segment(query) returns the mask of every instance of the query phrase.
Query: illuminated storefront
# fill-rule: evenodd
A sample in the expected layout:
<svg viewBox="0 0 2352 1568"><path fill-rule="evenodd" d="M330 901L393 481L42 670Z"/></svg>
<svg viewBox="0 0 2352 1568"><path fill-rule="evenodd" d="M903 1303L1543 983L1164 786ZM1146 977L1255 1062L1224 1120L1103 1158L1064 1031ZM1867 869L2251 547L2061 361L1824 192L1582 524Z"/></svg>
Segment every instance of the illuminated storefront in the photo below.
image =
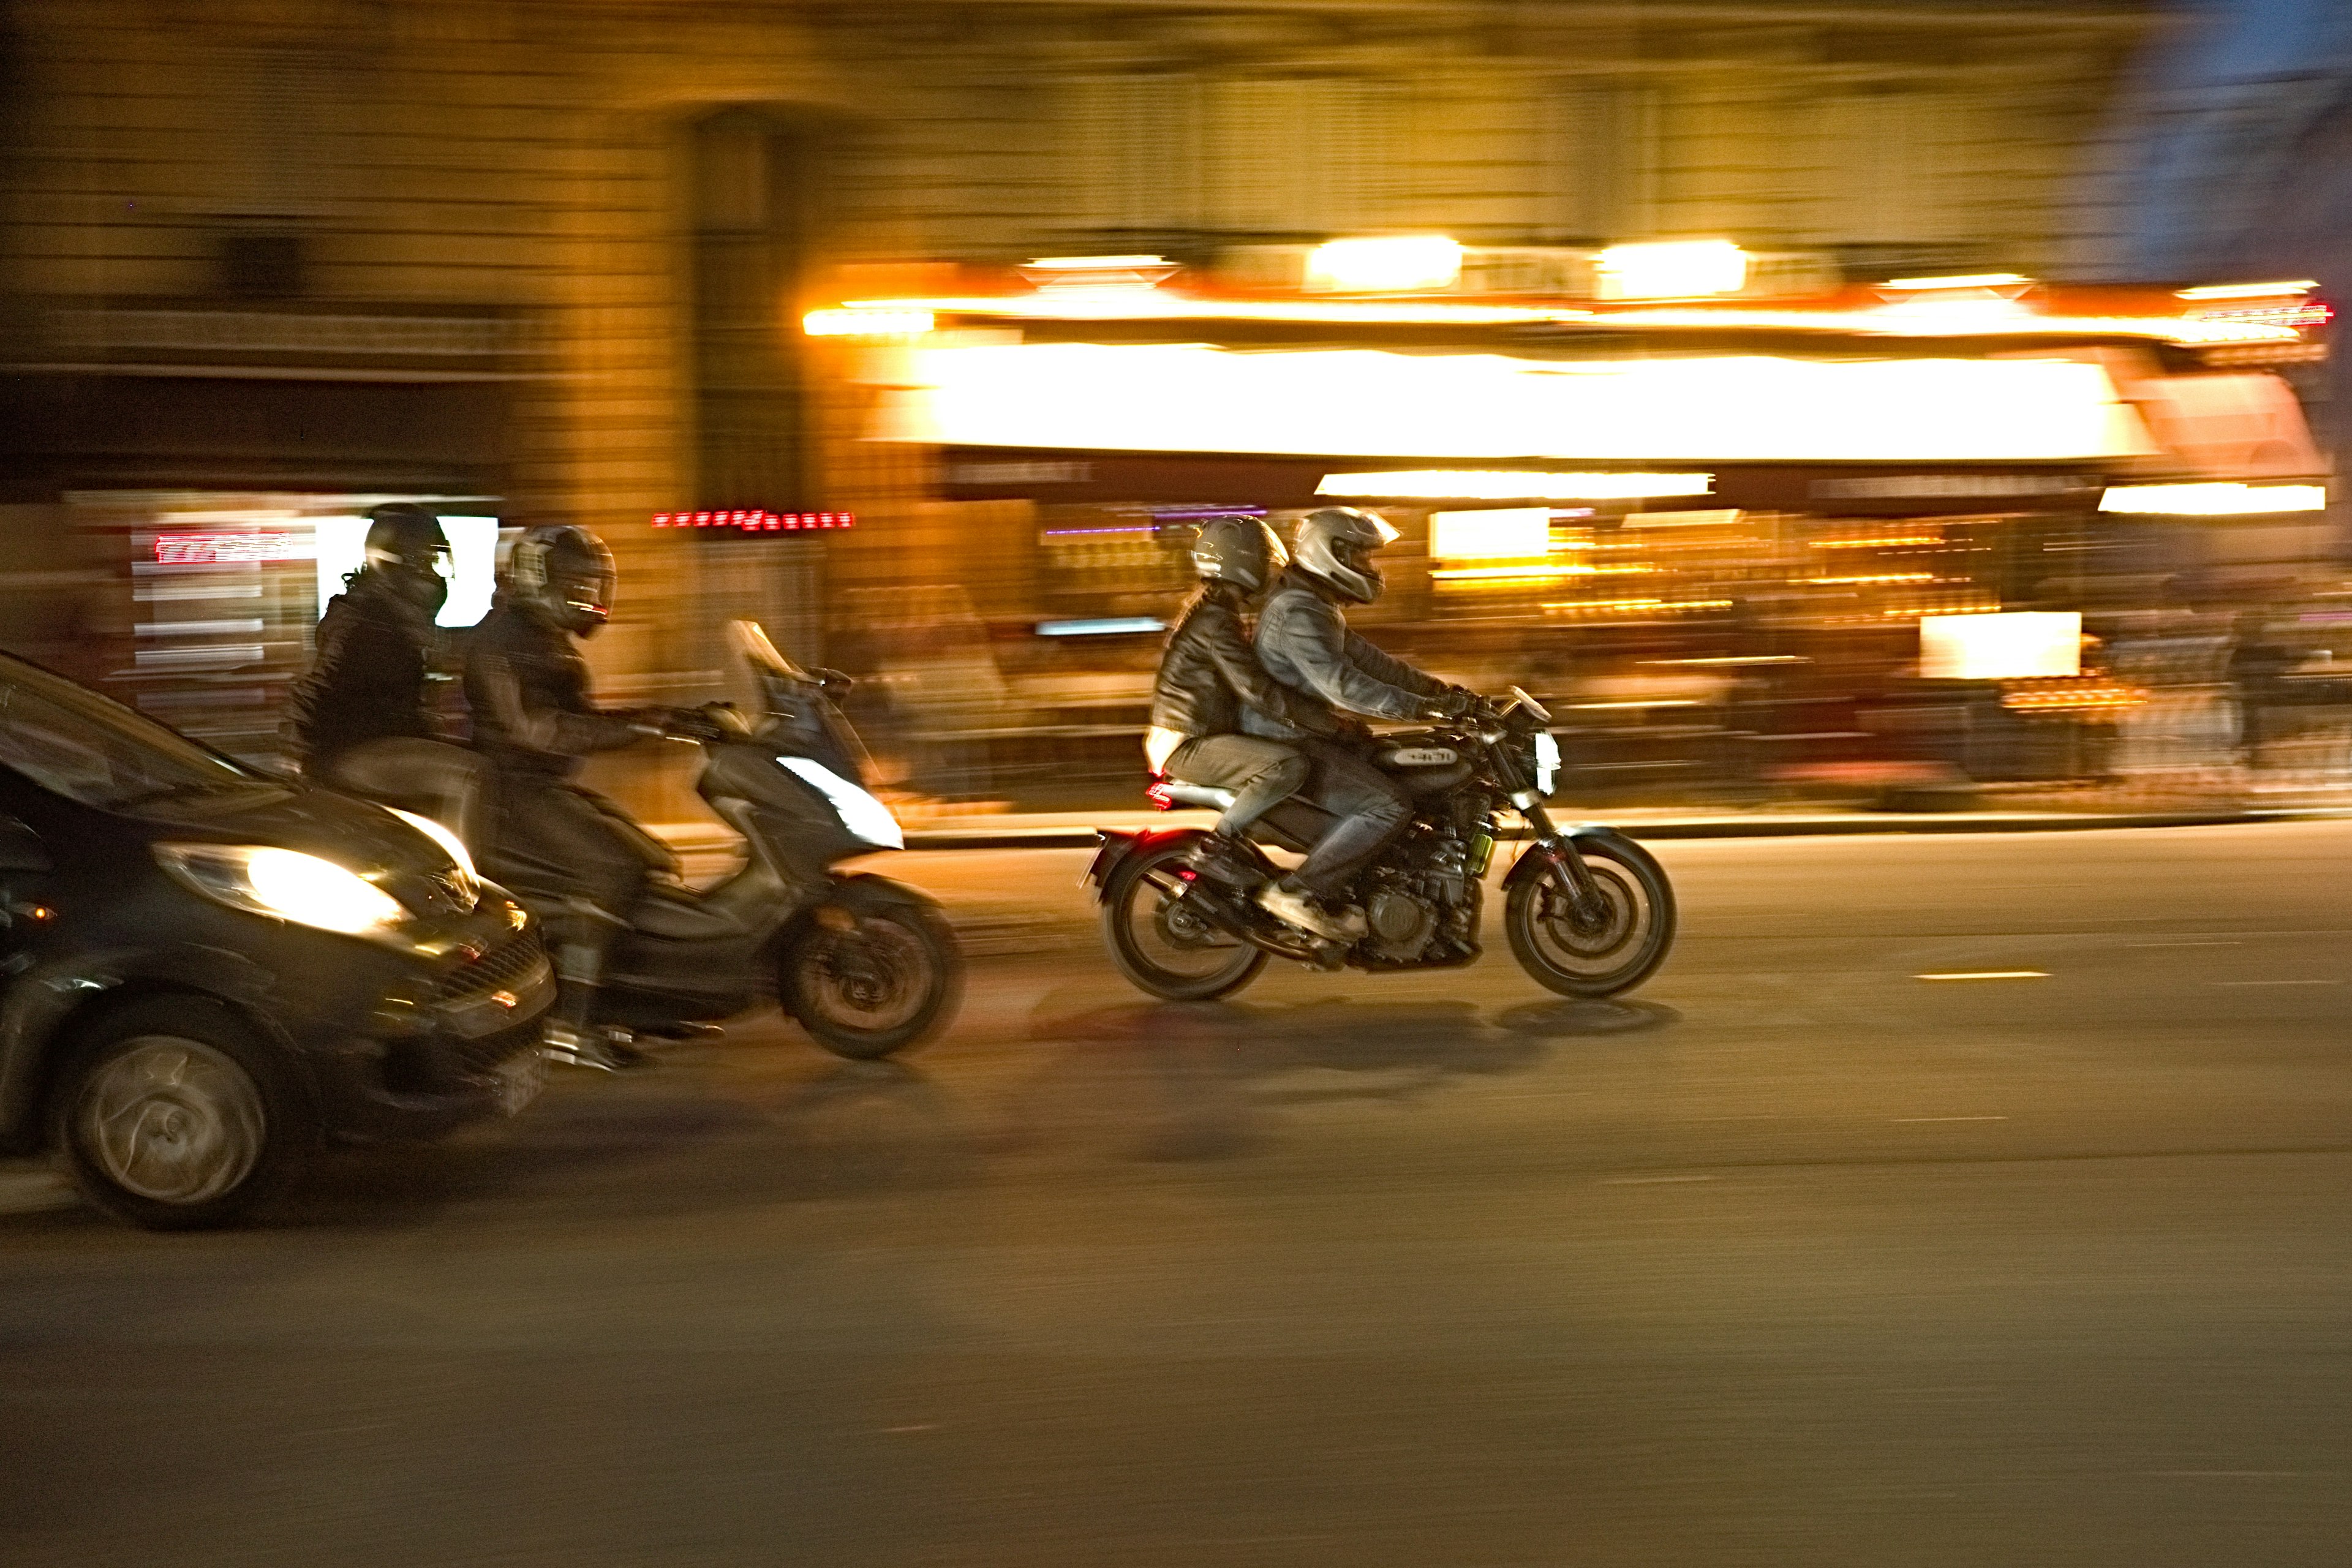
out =
<svg viewBox="0 0 2352 1568"><path fill-rule="evenodd" d="M973 594L1005 668L1094 689L1090 731L1135 721L1160 625L1189 586L1181 544L1190 518L1224 507L1285 519L1333 501L1377 508L1401 533L1386 557L1391 591L1362 622L1450 677L1486 685L1527 679L1580 724L1622 735L1633 770L1664 735L1738 731L1788 738L1762 753L1784 772L1902 752L1889 713L1955 681L1921 660L1921 620L2022 613L2084 616L2095 639L2120 580L2200 573L2201 593L2228 595L2241 545L2269 591L2279 570L2328 570L2323 468L2287 378L2320 356L2328 310L2301 283L2177 289L2061 289L2007 274L1912 279L1806 299L1626 297L1694 283L1641 270L1672 264L1736 294L1748 286L1715 253L1595 262L1605 287L1579 300L1441 296L1431 257L1396 291L1348 297L1308 264L1295 295L1193 286L1141 258L1066 258L1007 289L850 303L811 321L811 330L868 343L860 374L885 389L876 436L938 449L941 494L987 536L994 575ZM1969 667L2010 720L2112 718L2132 696L2095 658L2072 668Z"/></svg>

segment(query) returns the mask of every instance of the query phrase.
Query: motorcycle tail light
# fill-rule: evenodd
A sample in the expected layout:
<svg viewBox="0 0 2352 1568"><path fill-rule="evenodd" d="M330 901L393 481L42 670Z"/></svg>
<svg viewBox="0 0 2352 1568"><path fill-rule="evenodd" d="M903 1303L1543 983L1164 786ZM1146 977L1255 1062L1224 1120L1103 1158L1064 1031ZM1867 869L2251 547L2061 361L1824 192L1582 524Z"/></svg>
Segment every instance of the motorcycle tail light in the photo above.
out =
<svg viewBox="0 0 2352 1568"><path fill-rule="evenodd" d="M1165 778L1156 778L1147 787L1145 794L1158 810L1165 811L1173 809L1173 803Z"/></svg>

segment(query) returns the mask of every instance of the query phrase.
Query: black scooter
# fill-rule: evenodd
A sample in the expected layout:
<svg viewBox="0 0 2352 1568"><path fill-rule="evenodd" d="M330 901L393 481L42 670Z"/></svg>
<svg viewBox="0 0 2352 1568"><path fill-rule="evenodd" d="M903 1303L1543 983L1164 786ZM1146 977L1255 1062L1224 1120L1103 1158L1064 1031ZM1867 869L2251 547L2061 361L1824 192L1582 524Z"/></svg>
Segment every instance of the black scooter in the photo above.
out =
<svg viewBox="0 0 2352 1568"><path fill-rule="evenodd" d="M767 712L754 722L726 704L711 704L677 715L668 732L701 744L705 760L697 792L747 843L746 863L728 879L699 893L673 879L653 878L608 957L594 1021L647 1036L678 1036L741 1012L770 994L822 1045L845 1058L881 1058L921 1041L953 1016L961 992L961 962L954 933L936 903L923 893L881 876L836 872L836 862L905 845L900 828L887 808L864 787L865 751L834 701L848 680L832 672L804 672L782 656L756 622L731 622L732 641L757 677Z"/></svg>

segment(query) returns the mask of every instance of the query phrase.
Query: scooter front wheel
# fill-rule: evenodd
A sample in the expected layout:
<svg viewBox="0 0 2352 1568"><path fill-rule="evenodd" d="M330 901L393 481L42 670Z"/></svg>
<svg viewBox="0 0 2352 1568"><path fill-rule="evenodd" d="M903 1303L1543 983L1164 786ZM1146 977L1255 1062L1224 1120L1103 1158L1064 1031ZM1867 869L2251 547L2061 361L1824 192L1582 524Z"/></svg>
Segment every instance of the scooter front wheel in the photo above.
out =
<svg viewBox="0 0 2352 1568"><path fill-rule="evenodd" d="M873 901L856 908L833 906L780 953L777 990L781 1001L819 1044L844 1058L869 1060L887 1057L922 1041L953 1014L961 989L961 957L952 929L939 911L926 904Z"/></svg>

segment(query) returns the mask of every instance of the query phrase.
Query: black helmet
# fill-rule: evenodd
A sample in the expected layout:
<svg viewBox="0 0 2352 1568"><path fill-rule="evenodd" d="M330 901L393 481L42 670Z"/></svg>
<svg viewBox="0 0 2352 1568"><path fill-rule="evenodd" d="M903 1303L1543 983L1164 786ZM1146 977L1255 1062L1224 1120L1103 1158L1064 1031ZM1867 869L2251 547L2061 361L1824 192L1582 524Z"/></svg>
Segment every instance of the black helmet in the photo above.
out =
<svg viewBox="0 0 2352 1568"><path fill-rule="evenodd" d="M447 598L451 548L439 519L430 509L413 503L391 503L374 507L368 514L369 525L364 542L364 571L381 574L387 586L429 616L437 615Z"/></svg>
<svg viewBox="0 0 2352 1568"><path fill-rule="evenodd" d="M573 524L531 528L515 545L509 563L508 587L510 597L560 629L583 637L591 635L608 622L616 576L613 555L595 533Z"/></svg>
<svg viewBox="0 0 2352 1568"><path fill-rule="evenodd" d="M1376 601L1384 587L1384 578L1371 561L1372 553L1397 537L1397 531L1371 513L1354 508L1326 508L1308 514L1296 528L1294 557L1297 569L1345 598L1365 605Z"/></svg>
<svg viewBox="0 0 2352 1568"><path fill-rule="evenodd" d="M1256 595L1289 561L1288 552L1268 526L1260 520L1243 516L1213 517L1202 525L1190 552L1197 573L1204 580L1231 584L1246 595Z"/></svg>

